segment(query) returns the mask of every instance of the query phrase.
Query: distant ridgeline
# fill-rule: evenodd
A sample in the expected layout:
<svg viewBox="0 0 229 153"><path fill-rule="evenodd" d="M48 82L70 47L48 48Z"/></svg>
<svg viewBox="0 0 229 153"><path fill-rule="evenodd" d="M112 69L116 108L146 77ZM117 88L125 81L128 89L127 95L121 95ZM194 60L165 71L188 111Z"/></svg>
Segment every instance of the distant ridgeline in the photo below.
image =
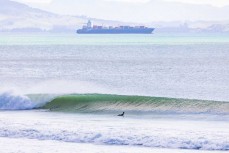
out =
<svg viewBox="0 0 229 153"><path fill-rule="evenodd" d="M108 27L93 25L92 27L92 22L89 20L87 24L88 25L83 26L82 29L77 30L77 33L80 34L151 34L154 30L154 28L150 28L143 26L134 26L136 27L128 26L124 26L114 27L110 26Z"/></svg>

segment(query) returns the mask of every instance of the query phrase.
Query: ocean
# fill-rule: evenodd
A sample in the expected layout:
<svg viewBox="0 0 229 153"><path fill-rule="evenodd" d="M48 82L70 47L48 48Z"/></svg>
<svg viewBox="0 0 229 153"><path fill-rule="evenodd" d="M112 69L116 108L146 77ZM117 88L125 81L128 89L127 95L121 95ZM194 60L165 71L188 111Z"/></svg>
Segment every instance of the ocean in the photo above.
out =
<svg viewBox="0 0 229 153"><path fill-rule="evenodd" d="M0 38L0 139L1 152L32 152L36 153L43 152L90 152L94 153L109 152L121 153L148 152L175 152L179 153L210 152L224 152L229 150L229 66L229 37L225 34L181 34L123 35L87 35L43 33L28 34L24 33L1 33ZM126 112L124 117L118 117L122 112Z"/></svg>

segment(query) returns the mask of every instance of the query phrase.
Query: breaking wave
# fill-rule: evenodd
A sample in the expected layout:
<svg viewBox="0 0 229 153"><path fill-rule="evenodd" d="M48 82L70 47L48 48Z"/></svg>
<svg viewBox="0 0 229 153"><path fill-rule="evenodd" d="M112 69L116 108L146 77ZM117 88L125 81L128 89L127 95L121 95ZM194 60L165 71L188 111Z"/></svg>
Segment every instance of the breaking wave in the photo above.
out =
<svg viewBox="0 0 229 153"><path fill-rule="evenodd" d="M124 131L120 130L115 130L111 132L105 130L105 131L100 130L95 130L91 128L82 129L78 129L77 131L53 129L45 128L41 130L36 128L35 129L27 127L21 129L8 127L6 128L0 128L0 137L21 138L35 139L42 140L53 140L66 142L81 143L103 144L108 145L121 145L138 146L149 147L166 148L183 149L206 150L215 150L228 151L229 147L227 138L227 134L220 133L218 134L214 134L214 137L210 137L206 135L212 135L212 133L205 132L206 136L200 137L200 133L196 132L192 132L191 134L187 132L178 132L174 130L170 130L166 132L162 130L157 130L153 132L148 130L146 131L140 131L136 132L135 130L129 130L129 132L125 131L128 129L123 129ZM177 133L178 137L174 137L171 133Z"/></svg>
<svg viewBox="0 0 229 153"><path fill-rule="evenodd" d="M48 109L51 111L60 112L83 113L111 113L123 111L130 113L202 113L225 114L229 114L229 103L227 102L200 100L183 99L173 98L154 97L140 96L115 95L103 94L77 94L63 95L47 94L21 95L16 94L12 92L6 92L0 94L0 110L17 110L40 109Z"/></svg>
<svg viewBox="0 0 229 153"><path fill-rule="evenodd" d="M54 140L67 142L86 143L113 145L124 145L150 147L187 149L206 150L220 150L229 151L228 139L228 132L222 131L215 132L210 130L199 131L193 130L182 130L162 128L143 128L124 126L121 128L114 128L120 125L112 124L115 127L105 126L101 126L97 124L88 124L92 127L89 128L87 122L82 124L77 124L77 122L65 122L65 124L60 124L57 122L51 126L49 126L49 119L45 120L36 121L26 124L12 124L12 121L2 120L0 126L0 137L37 139L40 140ZM114 95L98 94L83 94L61 95L50 95L40 94L23 96L8 92L0 94L0 110L11 110L40 109L48 109L55 112L91 113L111 113L125 111L129 114L142 113L153 113L157 112L168 113L210 113L229 114L229 102L224 102L197 100L155 97L137 96ZM128 120L124 120L127 125ZM148 123L147 120L142 123ZM56 113L57 116L60 113Z"/></svg>
<svg viewBox="0 0 229 153"><path fill-rule="evenodd" d="M95 94L76 94L74 95L67 95L58 97L54 99L50 102L44 105L42 108L51 110L52 111L70 112L87 113L111 113L123 111L131 113L149 113L153 112L174 113L208 113L225 114L229 114L229 102L223 102L200 100L181 99L173 98L152 97L140 96L133 96L117 95Z"/></svg>
<svg viewBox="0 0 229 153"><path fill-rule="evenodd" d="M31 109L35 107L35 104L31 101L29 97L21 95L18 95L12 92L5 92L0 94L0 109L3 110L20 110Z"/></svg>
<svg viewBox="0 0 229 153"><path fill-rule="evenodd" d="M47 95L43 94L31 95L23 95L19 94L9 91L10 92L6 92L0 93L0 110L25 110L34 109L38 108L42 106L46 103L50 101L55 97L58 95Z"/></svg>

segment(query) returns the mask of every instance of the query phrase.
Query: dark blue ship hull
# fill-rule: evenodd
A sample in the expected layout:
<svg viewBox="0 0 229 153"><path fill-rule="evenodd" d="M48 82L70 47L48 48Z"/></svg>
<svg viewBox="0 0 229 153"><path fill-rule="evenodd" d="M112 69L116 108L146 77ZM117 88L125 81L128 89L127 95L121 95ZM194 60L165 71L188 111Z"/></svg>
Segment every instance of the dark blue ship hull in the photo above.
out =
<svg viewBox="0 0 229 153"><path fill-rule="evenodd" d="M154 30L154 28L138 28L134 29L135 28L131 29L81 29L77 30L77 33L80 34L151 34Z"/></svg>

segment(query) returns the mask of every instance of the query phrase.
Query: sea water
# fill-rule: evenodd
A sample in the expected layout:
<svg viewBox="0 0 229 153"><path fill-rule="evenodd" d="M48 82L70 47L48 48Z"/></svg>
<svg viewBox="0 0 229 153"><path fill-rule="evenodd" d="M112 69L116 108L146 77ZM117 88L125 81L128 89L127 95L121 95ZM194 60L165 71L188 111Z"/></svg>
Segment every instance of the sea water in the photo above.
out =
<svg viewBox="0 0 229 153"><path fill-rule="evenodd" d="M13 34L5 33L0 35L0 106L1 110L0 115L0 146L6 145L2 152L48 152L73 152L78 149L85 152L206 152L214 150L219 152L229 150L229 125L228 121L229 107L228 103L229 99L228 93L229 89L229 36L220 34L180 34L126 35L85 35L63 34ZM126 111L126 117L122 118L115 116L122 111ZM24 146L16 148L22 142ZM64 99L70 95L72 99ZM14 144L7 144L13 140ZM95 96L91 100L90 96ZM119 95L128 95L123 97Z"/></svg>

